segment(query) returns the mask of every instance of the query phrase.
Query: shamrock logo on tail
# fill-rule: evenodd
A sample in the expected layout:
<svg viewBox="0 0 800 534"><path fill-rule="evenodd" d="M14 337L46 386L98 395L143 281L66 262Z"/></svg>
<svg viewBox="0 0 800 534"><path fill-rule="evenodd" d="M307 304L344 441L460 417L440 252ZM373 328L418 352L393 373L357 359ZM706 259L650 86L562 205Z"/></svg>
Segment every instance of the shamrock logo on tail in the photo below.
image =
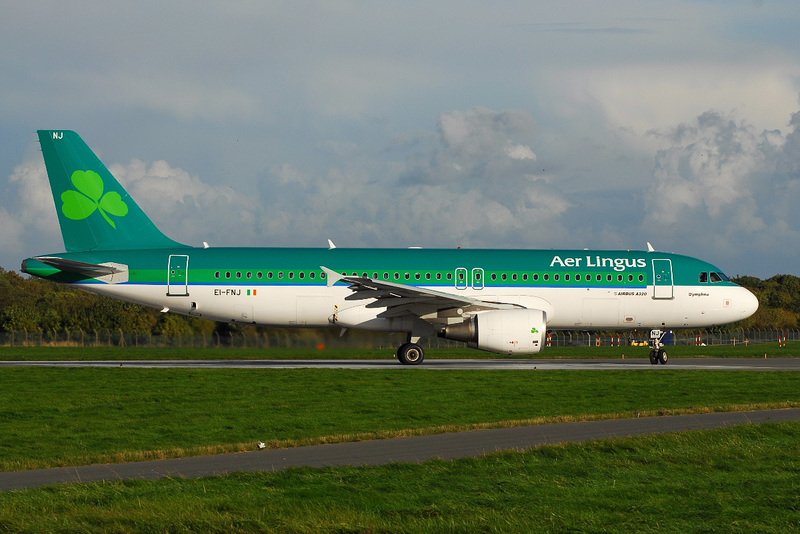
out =
<svg viewBox="0 0 800 534"><path fill-rule="evenodd" d="M109 216L109 214L119 217L127 215L129 209L118 192L112 191L104 194L104 184L100 175L92 170L76 171L71 175L71 181L77 190L68 190L61 194L62 203L62 211L65 216L73 220L80 220L88 218L95 210L99 210L100 214L116 230L116 224Z"/></svg>

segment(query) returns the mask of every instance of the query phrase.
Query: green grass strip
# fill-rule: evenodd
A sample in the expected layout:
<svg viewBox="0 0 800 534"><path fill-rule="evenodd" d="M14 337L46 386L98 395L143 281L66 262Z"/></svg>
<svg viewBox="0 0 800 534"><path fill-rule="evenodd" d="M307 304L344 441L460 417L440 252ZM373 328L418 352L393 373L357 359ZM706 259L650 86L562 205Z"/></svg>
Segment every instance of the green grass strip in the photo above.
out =
<svg viewBox="0 0 800 534"><path fill-rule="evenodd" d="M656 532L660 533L743 532L780 533L800 530L800 463L797 444L800 440L800 422L742 426L723 429L609 440L579 445L546 446L529 451L492 454L482 458L357 468L295 469L280 473L251 473L201 479L178 479L69 485L0 494L0 532L278 532L301 533L328 532L613 532Z"/></svg>
<svg viewBox="0 0 800 534"><path fill-rule="evenodd" d="M274 447L364 439L508 425L610 417L624 417L751 408L800 406L800 374L787 372L693 371L661 369L656 373L617 371L438 371L419 369L366 370L309 369L289 370L85 368L17 368L0 368L0 470L10 470L182 456L252 449L259 440Z"/></svg>

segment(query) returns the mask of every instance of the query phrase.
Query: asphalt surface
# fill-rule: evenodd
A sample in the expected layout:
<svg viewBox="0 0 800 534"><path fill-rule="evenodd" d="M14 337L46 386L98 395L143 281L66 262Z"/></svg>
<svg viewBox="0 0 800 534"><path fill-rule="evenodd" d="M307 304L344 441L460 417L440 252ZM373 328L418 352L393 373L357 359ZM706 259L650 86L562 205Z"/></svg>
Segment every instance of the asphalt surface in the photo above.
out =
<svg viewBox="0 0 800 534"><path fill-rule="evenodd" d="M425 436L291 448L175 459L10 472L0 472L0 492L63 483L84 483L130 479L158 479L166 477L199 477L221 475L234 472L279 471L298 466L316 467L381 465L396 462L421 462L436 458L448 460L467 457L476 457L501 450L522 450L542 445L568 442L579 443L593 440L689 430L710 429L742 424L800 420L800 409L774 410L628 419L543 425L442 434Z"/></svg>
<svg viewBox="0 0 800 534"><path fill-rule="evenodd" d="M267 369L328 368L345 369L420 369L443 370L453 369L464 370L649 370L657 371L663 369L708 370L796 371L800 371L800 358L673 358L665 365L651 364L647 358L619 359L427 359L420 366L403 366L395 359L372 360L160 360L58 361L0 361L0 366L91 367L189 368L234 368Z"/></svg>

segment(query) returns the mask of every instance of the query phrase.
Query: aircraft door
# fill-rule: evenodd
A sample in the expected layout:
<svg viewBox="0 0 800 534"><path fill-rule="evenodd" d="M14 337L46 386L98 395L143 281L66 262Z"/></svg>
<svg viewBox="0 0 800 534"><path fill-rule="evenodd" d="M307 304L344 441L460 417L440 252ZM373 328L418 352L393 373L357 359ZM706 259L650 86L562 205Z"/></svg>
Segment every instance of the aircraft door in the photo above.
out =
<svg viewBox="0 0 800 534"><path fill-rule="evenodd" d="M188 264L189 256L185 255L170 255L168 265L167 296L188 296Z"/></svg>
<svg viewBox="0 0 800 534"><path fill-rule="evenodd" d="M670 299L674 298L673 273L671 260L667 259L656 259L652 260L654 279L654 290L653 299Z"/></svg>

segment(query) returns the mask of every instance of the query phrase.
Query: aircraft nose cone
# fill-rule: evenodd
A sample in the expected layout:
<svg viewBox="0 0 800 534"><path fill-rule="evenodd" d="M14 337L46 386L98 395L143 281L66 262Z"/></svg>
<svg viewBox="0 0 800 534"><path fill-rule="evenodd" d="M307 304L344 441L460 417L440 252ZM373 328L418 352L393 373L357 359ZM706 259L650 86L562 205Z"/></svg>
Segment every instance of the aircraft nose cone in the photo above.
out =
<svg viewBox="0 0 800 534"><path fill-rule="evenodd" d="M741 319L745 319L753 315L757 311L759 304L757 297L751 292L745 288L741 288L741 295L737 295L737 303L741 313Z"/></svg>

